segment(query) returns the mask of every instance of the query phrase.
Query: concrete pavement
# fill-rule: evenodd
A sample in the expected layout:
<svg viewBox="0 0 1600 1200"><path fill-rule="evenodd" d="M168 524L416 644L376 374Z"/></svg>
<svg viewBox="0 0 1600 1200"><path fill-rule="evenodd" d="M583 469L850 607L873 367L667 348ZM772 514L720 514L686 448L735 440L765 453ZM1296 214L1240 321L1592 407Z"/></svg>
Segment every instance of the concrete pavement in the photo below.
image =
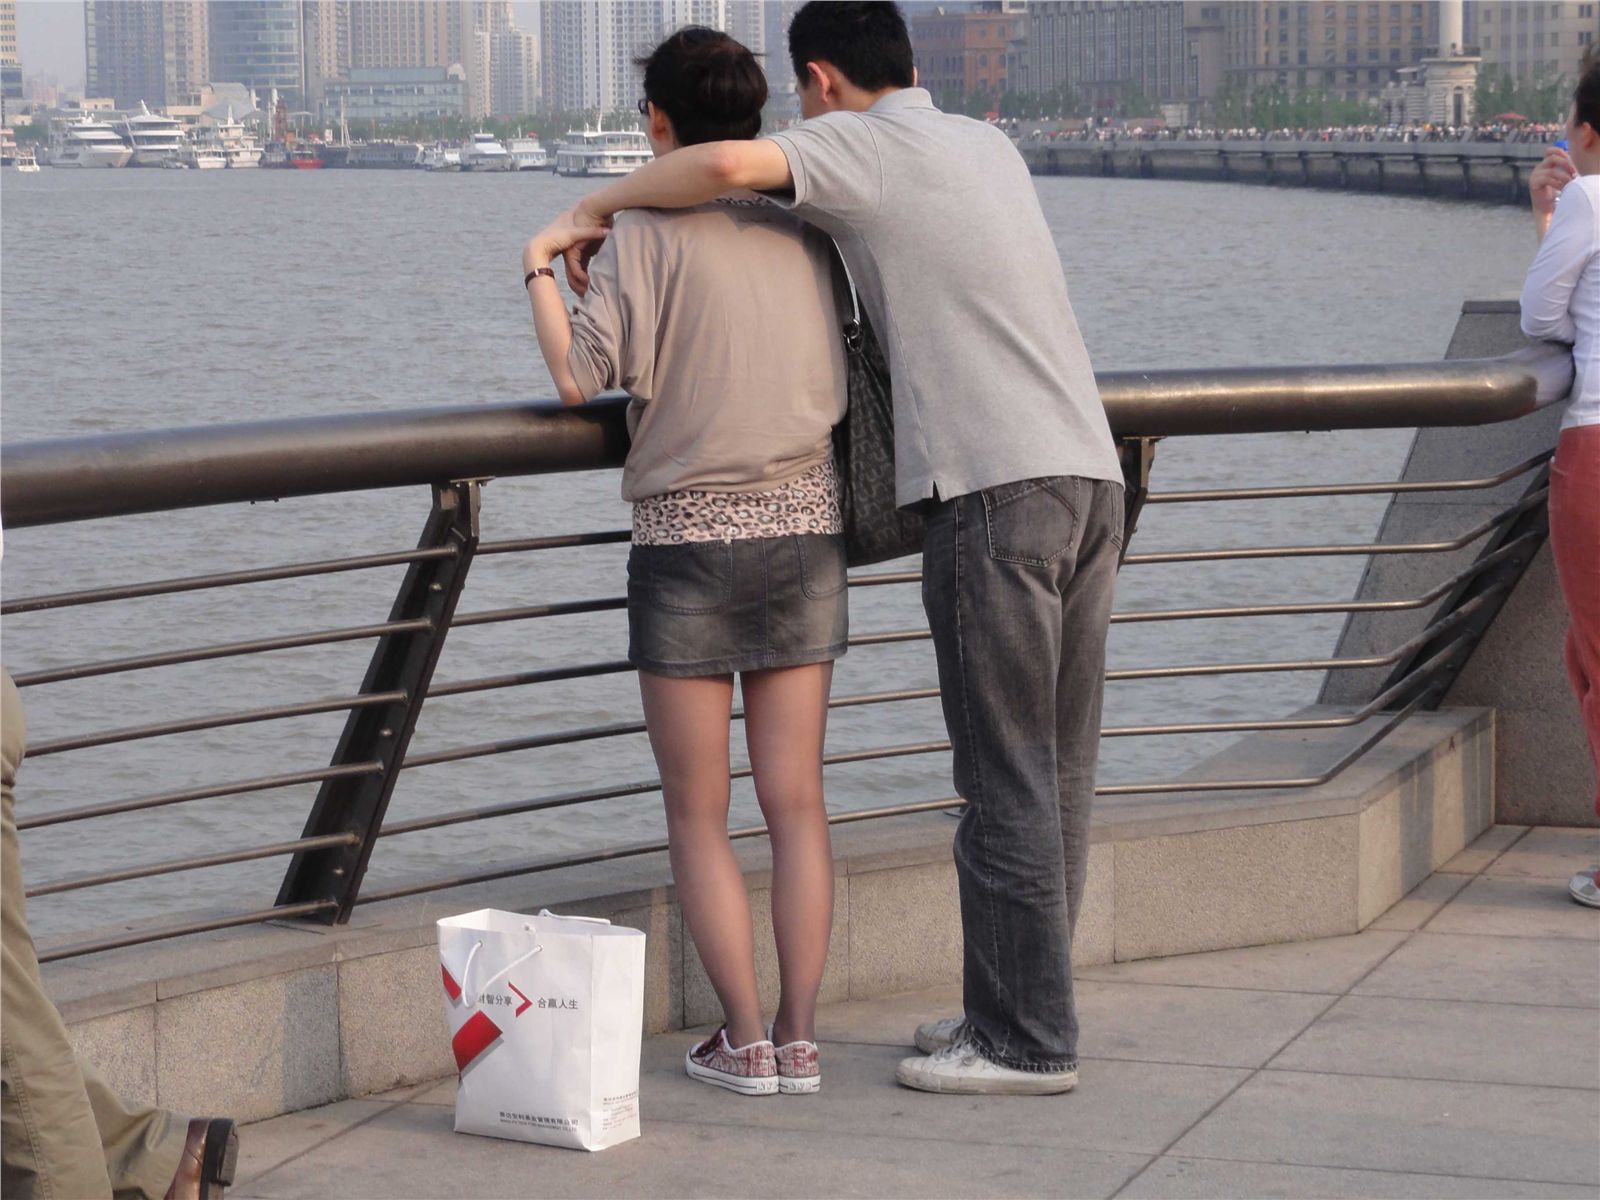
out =
<svg viewBox="0 0 1600 1200"><path fill-rule="evenodd" d="M452 1133L454 1078L277 1118L243 1129L238 1197L1117 1196L1600 1197L1600 913L1570 902L1564 883L1575 869L1600 861L1600 831L1495 826L1360 935L1086 968L1079 973L1083 1065L1075 1094L1038 1099L929 1096L897 1088L892 1073L916 1021L957 1009L957 988L828 1006L819 1017L825 1090L811 1097L743 1098L687 1080L680 1060L693 1035L679 1032L646 1039L642 1075L643 1138L593 1155Z"/></svg>

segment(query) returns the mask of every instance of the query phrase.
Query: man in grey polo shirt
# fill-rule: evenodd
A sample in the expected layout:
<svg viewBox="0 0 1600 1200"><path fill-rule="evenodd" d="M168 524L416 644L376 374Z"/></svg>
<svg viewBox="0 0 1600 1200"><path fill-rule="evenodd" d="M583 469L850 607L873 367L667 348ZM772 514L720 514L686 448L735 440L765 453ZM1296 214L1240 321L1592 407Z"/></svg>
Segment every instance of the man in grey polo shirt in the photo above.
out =
<svg viewBox="0 0 1600 1200"><path fill-rule="evenodd" d="M804 124L753 142L713 143L677 150L585 199L570 218L590 229L624 208L692 206L741 187L769 192L836 239L884 347L892 377L898 502L928 509L923 595L933 634L958 791L968 802L954 838L964 935L964 1014L920 1026L915 1041L924 1054L899 1065L900 1083L934 1092L1043 1094L1071 1090L1078 1065L1069 945L1083 889L1099 733L1106 639L1123 530L1122 474L1085 348L1069 303L1061 263L1024 163L1004 134L987 124L940 112L915 81L909 35L894 3L810 3L799 11L789 31ZM568 278L584 288L583 258L571 255Z"/></svg>

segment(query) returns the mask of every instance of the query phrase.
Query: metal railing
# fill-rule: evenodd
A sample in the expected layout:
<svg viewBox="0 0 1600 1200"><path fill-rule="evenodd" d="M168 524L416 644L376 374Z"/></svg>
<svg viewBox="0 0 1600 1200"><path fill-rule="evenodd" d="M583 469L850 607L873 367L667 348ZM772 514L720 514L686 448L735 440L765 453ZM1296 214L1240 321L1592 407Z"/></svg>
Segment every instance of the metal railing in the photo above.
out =
<svg viewBox="0 0 1600 1200"><path fill-rule="evenodd" d="M435 683L432 676L449 629L623 609L621 597L456 612L473 560L627 542L627 530L481 541L481 484L489 478L621 466L627 442L620 399L576 410L549 403L475 406L291 420L7 445L0 463L0 513L11 528L184 508L390 487L431 487L431 509L416 548L8 599L0 615L23 614L398 566L406 571L386 620L19 672L20 688L305 647L371 640L374 646L361 685L353 693L60 736L32 745L30 758L317 714L345 713L345 724L325 767L312 760L288 770L23 816L25 831L316 782L319 790L300 838L49 880L27 894L42 897L198 869L285 857L290 862L274 904L44 947L44 962L199 932L293 917L340 923L362 904L563 867L628 858L665 849L660 839L503 864L374 890L361 885L380 839L653 792L660 782L649 777L386 822L397 778L407 770L552 746L638 735L643 721L620 721L410 754L407 747L426 700L620 674L632 669L618 658ZM1363 656L1222 662L1108 670L1107 681L1390 668L1383 686L1357 711L1333 716L1106 726L1105 738L1367 728L1324 772L1304 777L1143 781L1099 786L1100 795L1313 787L1334 777L1418 710L1438 702L1545 536L1548 452L1480 478L1400 483L1371 482L1160 492L1148 488L1156 444L1161 438L1202 434L1483 424L1517 419L1566 395L1571 359L1558 347L1536 347L1505 358L1417 365L1106 374L1099 383L1125 467L1130 538L1144 506L1316 497L1486 490L1525 481L1522 498L1452 539L1382 545L1330 543L1126 554L1125 566L1352 555L1450 553L1481 543L1475 559L1420 595L1366 601L1333 599L1116 612L1114 625L1439 608L1422 631L1380 653ZM931 740L829 754L829 766L947 751L947 741ZM847 823L948 808L961 801L949 796L832 814L832 823ZM936 687L835 696L835 710L933 699ZM912 628L853 635L852 648L927 640L929 630ZM877 571L850 578L854 589L914 584L917 570ZM758 837L765 828L751 825L731 836Z"/></svg>

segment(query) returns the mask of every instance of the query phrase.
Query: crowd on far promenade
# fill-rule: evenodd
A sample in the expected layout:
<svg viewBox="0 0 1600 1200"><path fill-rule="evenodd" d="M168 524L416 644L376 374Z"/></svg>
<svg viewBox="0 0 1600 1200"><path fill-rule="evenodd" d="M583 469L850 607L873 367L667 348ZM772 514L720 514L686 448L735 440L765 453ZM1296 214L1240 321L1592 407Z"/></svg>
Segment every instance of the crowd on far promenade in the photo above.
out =
<svg viewBox="0 0 1600 1200"><path fill-rule="evenodd" d="M1076 130L1036 131L1028 136L1031 140L1116 142L1125 140L1193 142L1236 141L1290 142L1477 143L1549 143L1564 136L1564 125L1525 122L1521 123L1485 123L1457 126L1413 125L1365 125L1316 128L1179 128L1156 125L1090 125Z"/></svg>

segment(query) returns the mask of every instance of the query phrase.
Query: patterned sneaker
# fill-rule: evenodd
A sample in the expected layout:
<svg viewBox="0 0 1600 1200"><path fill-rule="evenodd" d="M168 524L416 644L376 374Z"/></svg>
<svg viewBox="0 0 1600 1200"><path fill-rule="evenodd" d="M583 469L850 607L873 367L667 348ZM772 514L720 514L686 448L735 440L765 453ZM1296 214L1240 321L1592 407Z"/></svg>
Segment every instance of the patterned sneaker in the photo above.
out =
<svg viewBox="0 0 1600 1200"><path fill-rule="evenodd" d="M778 1076L778 1091L783 1094L812 1094L820 1091L820 1072L817 1044L811 1041L797 1040L775 1047ZM773 1026L768 1026L768 1038L773 1041Z"/></svg>
<svg viewBox="0 0 1600 1200"><path fill-rule="evenodd" d="M903 1059L895 1074L899 1083L915 1090L939 1093L974 1094L1046 1095L1072 1091L1077 1081L1077 1070L1041 1072L1019 1070L996 1064L981 1055L974 1040L963 1031L951 1044L929 1056Z"/></svg>
<svg viewBox="0 0 1600 1200"><path fill-rule="evenodd" d="M1575 901L1586 906L1600 908L1600 866L1585 871L1573 876L1569 884L1569 893Z"/></svg>
<svg viewBox="0 0 1600 1200"><path fill-rule="evenodd" d="M685 1056L686 1073L692 1078L746 1095L776 1095L780 1089L775 1049L770 1040L763 1039L741 1048L734 1048L729 1043L725 1024L710 1038L692 1048Z"/></svg>
<svg viewBox="0 0 1600 1200"><path fill-rule="evenodd" d="M923 1054L931 1055L950 1046L965 1023L965 1016L954 1016L920 1024L915 1031L914 1044Z"/></svg>

